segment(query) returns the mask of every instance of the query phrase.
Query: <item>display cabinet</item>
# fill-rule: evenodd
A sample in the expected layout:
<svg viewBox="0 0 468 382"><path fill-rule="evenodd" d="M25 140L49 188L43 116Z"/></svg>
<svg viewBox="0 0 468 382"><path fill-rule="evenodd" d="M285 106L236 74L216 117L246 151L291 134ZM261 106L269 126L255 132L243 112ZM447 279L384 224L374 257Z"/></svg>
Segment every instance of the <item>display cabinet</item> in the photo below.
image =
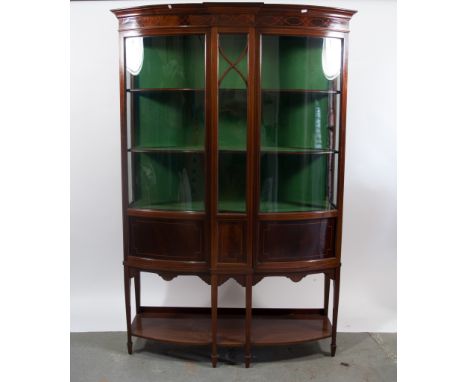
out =
<svg viewBox="0 0 468 382"><path fill-rule="evenodd" d="M269 5L261 3L204 3L147 6L113 10L119 21L120 47L120 78L124 267L128 352L132 353L132 336L172 343L211 346L211 364L216 367L219 346L244 347L246 367L250 365L253 346L292 344L331 337L331 356L335 354L340 279L347 82L348 25L354 11L333 8L298 5ZM252 287L265 277L282 276L297 282L308 274L324 273L324 304L317 308L291 309L252 308ZM211 308L141 306L141 272L154 273L169 281L177 276L196 275L211 286ZM218 308L218 287L231 277L245 288L245 308ZM131 312L131 279L134 283L136 312ZM333 280L333 311L329 313L330 285Z"/></svg>

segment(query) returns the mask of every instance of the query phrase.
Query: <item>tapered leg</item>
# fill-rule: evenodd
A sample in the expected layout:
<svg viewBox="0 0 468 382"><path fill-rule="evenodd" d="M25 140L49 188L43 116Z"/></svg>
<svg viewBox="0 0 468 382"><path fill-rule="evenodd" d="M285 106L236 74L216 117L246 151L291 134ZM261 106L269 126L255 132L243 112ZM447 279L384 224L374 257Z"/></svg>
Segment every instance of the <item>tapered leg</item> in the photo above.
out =
<svg viewBox="0 0 468 382"><path fill-rule="evenodd" d="M251 359L251 332L252 310L252 275L247 275L246 278L245 289L246 287L246 304L245 327L245 367L248 368L250 367Z"/></svg>
<svg viewBox="0 0 468 382"><path fill-rule="evenodd" d="M136 304L136 311L137 313L141 313L141 290L140 275L140 271L138 270L139 271L135 271L134 276L135 300Z"/></svg>
<svg viewBox="0 0 468 382"><path fill-rule="evenodd" d="M336 350L336 335L337 331L338 309L339 301L340 279L340 268L335 269L335 276L333 284L333 321L332 332L331 353L331 357L335 356Z"/></svg>
<svg viewBox="0 0 468 382"><path fill-rule="evenodd" d="M212 338L211 359L213 369L217 366L218 355L217 350L217 314L218 294L217 296L218 290L218 279L217 275L212 275L211 280L211 320Z"/></svg>
<svg viewBox="0 0 468 382"><path fill-rule="evenodd" d="M125 300L126 311L127 333L127 345L128 353L132 355L132 347L131 324L131 304L130 289L131 279L129 269L124 265L124 278Z"/></svg>
<svg viewBox="0 0 468 382"><path fill-rule="evenodd" d="M325 275L324 284L324 315L327 316L328 316L329 304L329 300L330 282L330 278L325 272L324 277Z"/></svg>

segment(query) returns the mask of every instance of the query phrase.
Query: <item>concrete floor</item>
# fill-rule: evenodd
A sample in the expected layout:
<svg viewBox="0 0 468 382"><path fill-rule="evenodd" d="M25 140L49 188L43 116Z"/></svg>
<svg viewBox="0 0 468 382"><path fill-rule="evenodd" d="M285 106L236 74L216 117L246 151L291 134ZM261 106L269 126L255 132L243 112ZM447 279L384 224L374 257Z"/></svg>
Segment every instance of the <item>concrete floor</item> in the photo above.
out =
<svg viewBox="0 0 468 382"><path fill-rule="evenodd" d="M219 349L220 358L216 369L211 368L209 348L205 347L185 347L158 343L134 338L134 355L128 355L126 351L126 334L122 332L91 333L71 333L71 382L172 382L185 381L195 382L266 381L297 382L302 381L333 382L376 381L389 382L397 381L396 334L338 333L336 358L329 357L330 339L293 346L253 348L252 368L245 369L243 363L243 353L241 349Z"/></svg>

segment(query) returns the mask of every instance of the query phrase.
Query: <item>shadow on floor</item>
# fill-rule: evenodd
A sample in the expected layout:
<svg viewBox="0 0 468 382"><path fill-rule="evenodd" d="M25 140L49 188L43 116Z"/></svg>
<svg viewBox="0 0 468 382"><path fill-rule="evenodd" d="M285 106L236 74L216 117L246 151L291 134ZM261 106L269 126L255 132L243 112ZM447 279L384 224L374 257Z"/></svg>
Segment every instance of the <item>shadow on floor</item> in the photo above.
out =
<svg viewBox="0 0 468 382"><path fill-rule="evenodd" d="M331 339L325 339L317 342L313 342L291 345L260 347L252 347L252 362L259 363L265 363L281 361L298 360L305 358L313 359L320 357L330 357L330 347ZM170 357L176 359L187 361L209 363L211 362L211 348L208 346L180 346L172 344L165 344L147 340L140 338L134 338L133 342L134 354L143 353ZM243 347L236 347L232 348L220 347L218 348L219 362L232 365L244 364L244 352ZM349 350L357 346L364 340L363 337L351 336L338 347L342 351Z"/></svg>

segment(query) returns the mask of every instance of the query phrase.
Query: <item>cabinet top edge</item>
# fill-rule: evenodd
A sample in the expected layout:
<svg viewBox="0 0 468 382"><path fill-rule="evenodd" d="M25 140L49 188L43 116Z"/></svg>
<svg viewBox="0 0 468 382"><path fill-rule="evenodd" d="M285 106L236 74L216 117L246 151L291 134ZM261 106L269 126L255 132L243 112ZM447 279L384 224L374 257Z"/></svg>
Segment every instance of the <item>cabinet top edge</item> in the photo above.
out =
<svg viewBox="0 0 468 382"><path fill-rule="evenodd" d="M309 5L277 4L265 4L261 2L247 3L215 2L210 3L195 3L173 4L164 4L140 6L110 10L118 18L134 16L167 15L172 15L206 13L210 14L229 13L249 13L258 14L267 13L296 12L301 16L303 9L315 15L344 18L349 20L358 11L339 8Z"/></svg>

